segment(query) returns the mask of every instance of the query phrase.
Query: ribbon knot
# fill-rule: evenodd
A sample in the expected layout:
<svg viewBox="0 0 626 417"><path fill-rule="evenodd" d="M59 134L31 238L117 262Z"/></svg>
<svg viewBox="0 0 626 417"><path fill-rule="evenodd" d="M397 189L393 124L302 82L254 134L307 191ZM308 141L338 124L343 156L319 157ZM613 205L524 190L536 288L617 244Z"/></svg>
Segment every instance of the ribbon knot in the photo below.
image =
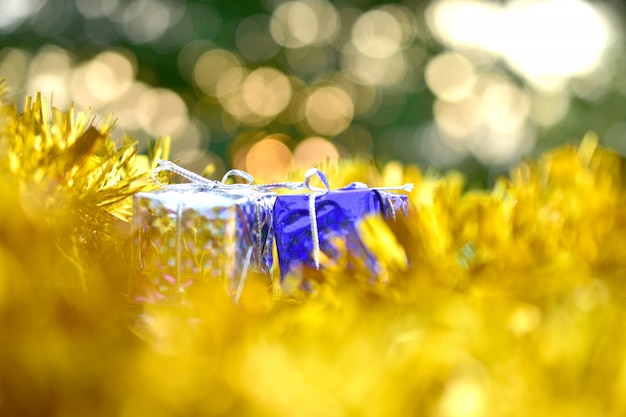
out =
<svg viewBox="0 0 626 417"><path fill-rule="evenodd" d="M238 177L243 179L245 180L247 185L251 185L253 183L254 179L252 175L242 170L234 169L232 169L225 173L225 174L222 179L222 184L226 184L226 181L232 176Z"/></svg>
<svg viewBox="0 0 626 417"><path fill-rule="evenodd" d="M204 188L212 189L219 185L219 182L205 178L205 177L183 168L170 161L168 161L157 159L157 167L153 170L152 175L153 180L160 186L167 189L169 185L163 184L156 178L156 174L163 171L168 171L176 174L191 181L191 184L201 186Z"/></svg>

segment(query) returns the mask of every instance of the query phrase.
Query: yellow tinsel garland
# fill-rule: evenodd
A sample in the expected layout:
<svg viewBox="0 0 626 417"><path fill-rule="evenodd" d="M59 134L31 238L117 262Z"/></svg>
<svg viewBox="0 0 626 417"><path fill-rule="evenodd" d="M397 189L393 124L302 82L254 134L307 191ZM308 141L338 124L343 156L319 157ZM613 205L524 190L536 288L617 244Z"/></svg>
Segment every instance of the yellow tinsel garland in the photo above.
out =
<svg viewBox="0 0 626 417"><path fill-rule="evenodd" d="M334 185L360 180L374 186L414 181L409 218L393 224L370 218L360 230L366 243L381 256L384 271L377 283L368 282L356 259L346 269L347 252L315 278L312 292L284 294L253 276L246 284L239 305L234 305L218 285L204 293L195 308L153 307L129 314L125 306L124 285L132 269L128 259L128 195L153 186L147 177L152 162L138 160L133 139L111 140L111 121L95 125L88 115L50 109L39 96L18 113L14 103L1 102L0 129L0 416L183 416L190 415L277 416L379 416L383 415L458 416L617 416L626 414L626 357L622 339L626 331L623 282L626 275L626 224L623 161L617 154L599 148L592 134L578 146L564 146L535 161L524 161L489 191L463 193L463 178L453 173L440 177L423 176L418 169L391 164L378 173L367 164L347 161L329 173ZM167 154L166 145L158 145L155 153Z"/></svg>

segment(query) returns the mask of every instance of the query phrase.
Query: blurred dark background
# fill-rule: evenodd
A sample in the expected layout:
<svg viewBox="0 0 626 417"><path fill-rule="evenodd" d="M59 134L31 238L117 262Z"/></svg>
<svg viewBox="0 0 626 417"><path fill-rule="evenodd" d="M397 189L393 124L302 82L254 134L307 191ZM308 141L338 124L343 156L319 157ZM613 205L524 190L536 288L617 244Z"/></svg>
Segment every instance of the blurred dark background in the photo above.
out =
<svg viewBox="0 0 626 417"><path fill-rule="evenodd" d="M260 180L284 179L285 172L295 167L308 167L322 160L351 156L463 171L473 185L485 185L525 155L533 156L565 142L577 141L590 129L599 134L602 143L626 155L624 20L622 3L578 0L512 1L458 0L406 1L244 0L0 0L0 77L9 80L10 95L21 102L24 96L42 92L57 107L73 106L105 117L110 111L118 117L116 132L136 135L143 147L154 136L171 135L173 156L185 167L201 172L211 165L217 178L230 166L248 170Z"/></svg>

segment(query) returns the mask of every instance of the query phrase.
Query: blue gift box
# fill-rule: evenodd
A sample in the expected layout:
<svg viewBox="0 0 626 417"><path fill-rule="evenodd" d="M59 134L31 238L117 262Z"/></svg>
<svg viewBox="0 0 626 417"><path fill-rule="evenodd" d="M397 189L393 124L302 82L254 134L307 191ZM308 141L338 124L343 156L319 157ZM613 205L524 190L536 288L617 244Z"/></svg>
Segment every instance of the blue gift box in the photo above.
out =
<svg viewBox="0 0 626 417"><path fill-rule="evenodd" d="M279 195L276 199L273 212L276 244L282 279L290 273L298 271L301 267L319 268L315 254L318 250L331 259L338 255L333 243L337 239L341 239L351 254L364 258L368 266L376 273L377 264L375 255L368 250L361 241L357 229L360 221L366 216L378 214L393 219L398 215L407 215L407 196L388 192L378 189L364 188L351 186L342 189L320 193L292 195Z"/></svg>

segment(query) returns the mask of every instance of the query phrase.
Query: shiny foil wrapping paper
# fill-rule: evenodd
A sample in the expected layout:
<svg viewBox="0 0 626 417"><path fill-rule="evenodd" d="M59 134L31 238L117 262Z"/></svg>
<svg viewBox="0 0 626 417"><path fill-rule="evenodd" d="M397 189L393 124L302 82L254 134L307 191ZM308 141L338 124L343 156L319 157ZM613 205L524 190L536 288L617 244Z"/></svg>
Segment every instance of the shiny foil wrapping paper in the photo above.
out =
<svg viewBox="0 0 626 417"><path fill-rule="evenodd" d="M184 303L190 293L196 290L209 280L222 279L228 293L234 294L240 281L245 278L248 268L268 274L272 263L272 251L273 233L271 212L275 197L271 194L232 194L215 191L203 191L202 187L185 186L175 189L137 193L134 198L134 258L136 274L131 281L129 292L132 301L154 303Z"/></svg>
<svg viewBox="0 0 626 417"><path fill-rule="evenodd" d="M359 223L365 216L379 214L391 219L399 215L407 215L407 196L371 189L344 189L317 194L315 198L315 214L309 209L309 194L293 195L281 195L277 197L273 212L278 257L282 279L291 273L300 273L303 268L316 268L314 257L315 247L312 224L313 215L316 220L320 250L326 258L334 259L338 255L335 245L338 240L342 241L351 255L363 258L374 276L378 268L376 256L367 249L360 238L357 229Z"/></svg>

